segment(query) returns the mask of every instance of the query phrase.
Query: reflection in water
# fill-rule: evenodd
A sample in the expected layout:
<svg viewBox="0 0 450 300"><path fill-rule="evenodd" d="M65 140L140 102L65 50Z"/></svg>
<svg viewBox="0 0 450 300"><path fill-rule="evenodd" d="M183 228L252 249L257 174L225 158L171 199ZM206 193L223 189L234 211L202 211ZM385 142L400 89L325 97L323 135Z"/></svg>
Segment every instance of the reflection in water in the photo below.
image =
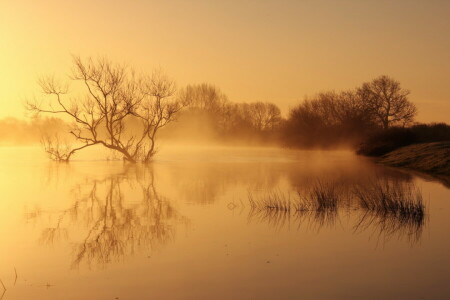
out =
<svg viewBox="0 0 450 300"><path fill-rule="evenodd" d="M297 228L304 227L308 230L319 231L322 227L334 228L346 215L354 221L353 232L372 231L379 238L387 238L396 235L400 238L406 237L412 241L419 241L425 222L424 207L419 193L411 182L411 176L397 176L398 174L383 174L383 179L357 179L353 171L338 178L323 176L314 181L305 177L293 176L295 169L290 169L290 173L274 172L275 168L259 168L254 164L250 170L252 176L244 176L249 169L232 173L236 168L231 165L224 165L219 168L195 167L200 176L186 176L193 170L190 168L180 169L173 174L178 188L189 202L206 204L215 201L218 195L239 184L255 191L248 194L250 209L248 217L249 221L264 222L279 230L294 223ZM100 179L91 179L71 189L75 201L68 209L57 211L53 226L42 230L39 242L52 246L55 242L75 237L78 242L73 243L73 255L72 268L84 263L89 266L95 263L101 266L133 254L136 250L151 249L166 244L174 238L175 224L188 222L156 189L153 169L140 166L128 166L123 172ZM295 177L298 181L294 185L295 192L290 191L292 186L286 189L280 189L281 177L288 175L289 180ZM29 220L54 213L37 209L27 214Z"/></svg>
<svg viewBox="0 0 450 300"><path fill-rule="evenodd" d="M405 238L411 242L419 242L426 220L426 210L421 193L412 182L389 178L377 177L366 181L361 181L356 184L348 182L324 181L319 180L294 194L290 194L279 191L267 191L258 195L249 192L248 199L250 206L249 221L255 220L259 222L264 222L276 228L280 229L294 221L298 228L305 223L308 228L313 228L318 230L324 226L335 226L337 221L343 216L357 216L353 232L359 232L367 230L372 231L380 238L387 239L393 236L400 238Z"/></svg>
<svg viewBox="0 0 450 300"><path fill-rule="evenodd" d="M196 164L186 164L173 168L171 175L187 201L191 203L204 204L210 204L214 203L218 196L222 195L228 190L233 187L240 186L249 186L253 188L259 188L266 187L275 188L280 180L281 174L278 172L274 172L274 166L260 163L247 163L243 169L242 165L234 163L225 163L208 164L204 163Z"/></svg>
<svg viewBox="0 0 450 300"><path fill-rule="evenodd" d="M156 158L150 169L137 165L125 170L123 162L78 161L71 164L25 163L5 163L0 172L3 194L7 201L0 202L2 214L0 220L3 233L0 245L0 276L8 289L4 299L60 299L63 293L72 299L140 299L147 294L159 299L245 298L249 299L348 298L348 291L354 291L357 299L397 297L409 299L428 296L422 293L425 289L431 298L444 299L448 294L445 290L450 261L445 254L449 251L448 230L449 190L439 184L427 182L413 175L374 165L368 160L345 153L308 151L279 151L275 155L247 150L228 152L209 158L201 151L198 161L191 161L192 153L184 154L188 159ZM371 195L377 186L374 178L378 175L391 184L377 185L381 196L398 184L400 188L393 193L405 200L410 193L415 204L418 197L412 181L431 199L421 213L412 206L396 205L368 205L364 208L356 190ZM249 191L257 205L265 199L270 209L250 208L247 200ZM186 216L193 225L185 236L180 233L186 223ZM27 217L35 226L23 222L23 210L31 212ZM13 289L14 267L20 272L17 284ZM354 270L359 270L366 265L364 276L354 276ZM387 240L386 247L376 247L376 242ZM37 238L42 244L55 246L48 248L36 244ZM76 271L67 270L71 264ZM305 283L299 290L299 282Z"/></svg>
<svg viewBox="0 0 450 300"><path fill-rule="evenodd" d="M307 223L309 227L315 227L319 228L325 225L334 226L338 213L338 205L341 196L337 191L336 186L322 181L317 181L314 185L302 191L298 191L296 195L287 194L279 190L275 191L270 191L262 195L256 196L249 192L248 199L250 206L249 220L256 219L260 221L265 221L275 227L280 229L290 222L291 217L294 218L298 226Z"/></svg>
<svg viewBox="0 0 450 300"><path fill-rule="evenodd" d="M171 174L180 195L184 196L189 203L212 204L218 196L237 186L261 192L253 192L248 195L250 206L249 221L265 222L279 230L291 224L311 230L319 230L324 227L332 228L338 225L344 215L355 219L354 232L372 231L379 237L387 238L396 234L400 237L406 237L415 241L419 240L425 223L425 214L420 214L420 210L410 209L418 201L422 205L420 196L412 202L404 201L414 198L411 177L395 173L382 174L382 180L363 180L354 175L358 170L347 169L337 180L335 175L320 176L314 181L303 172L301 177L296 168L280 170L277 165L250 164L244 169L238 169L233 163L218 166L204 165L196 165L194 169L189 166L181 165ZM188 222L156 189L153 169L140 166L127 166L121 173L110 175L102 179L90 179L72 189L74 203L68 208L55 213L36 209L28 214L28 220L36 219L45 215L53 215L53 226L41 230L40 243L52 246L56 241L74 239L72 267L78 267L81 263L104 265L132 254L137 250L150 249L166 244L174 238L175 224ZM62 176L57 169L52 168L48 178L54 175L57 180ZM298 180L281 189L283 179L287 176L288 181ZM381 200L390 195L394 201L388 205ZM407 202L411 206L402 206ZM196 176L191 175L195 170Z"/></svg>
<svg viewBox="0 0 450 300"><path fill-rule="evenodd" d="M74 244L74 258L71 267L77 267L82 263L104 265L134 253L138 249L146 249L151 250L170 241L174 237L176 223L180 222L185 223L186 219L181 216L168 200L159 194L155 189L153 172L151 168L135 168L129 168L121 174L112 175L102 180L93 180L85 184L80 184L74 189L75 203L68 209L61 211L60 210L55 227L43 229L40 241L46 244L52 244L57 240L69 238L69 229L83 228L81 241ZM36 210L28 216L41 217L43 212Z"/></svg>
<svg viewBox="0 0 450 300"><path fill-rule="evenodd" d="M379 237L388 237L396 235L400 238L405 237L412 241L419 241L426 219L426 210L420 190L414 184L397 180L389 180L378 178L363 186L359 185L354 188L354 193L359 206L364 212L355 228L356 231L372 228Z"/></svg>

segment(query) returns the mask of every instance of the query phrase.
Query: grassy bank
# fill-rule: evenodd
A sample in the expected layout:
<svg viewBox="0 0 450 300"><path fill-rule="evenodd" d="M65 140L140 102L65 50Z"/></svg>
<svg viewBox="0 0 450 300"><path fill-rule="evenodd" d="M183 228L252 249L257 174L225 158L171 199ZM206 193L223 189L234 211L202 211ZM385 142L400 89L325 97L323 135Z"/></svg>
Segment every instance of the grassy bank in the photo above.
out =
<svg viewBox="0 0 450 300"><path fill-rule="evenodd" d="M376 131L371 134L361 143L356 151L360 155L380 157L399 148L411 145L427 143L444 142L450 142L450 126L444 123L433 123L431 124L419 124L408 127L392 127L386 130L382 130Z"/></svg>
<svg viewBox="0 0 450 300"><path fill-rule="evenodd" d="M445 142L425 143L411 145L399 148L384 155L379 159L379 162L391 166L408 168L436 175L450 176L450 141Z"/></svg>
<svg viewBox="0 0 450 300"><path fill-rule="evenodd" d="M378 157L378 162L391 166L408 168L423 172L436 176L450 178L450 126L443 123L435 123L431 124L419 124L409 127L394 127L376 132L367 137L360 145L356 152L361 155Z"/></svg>

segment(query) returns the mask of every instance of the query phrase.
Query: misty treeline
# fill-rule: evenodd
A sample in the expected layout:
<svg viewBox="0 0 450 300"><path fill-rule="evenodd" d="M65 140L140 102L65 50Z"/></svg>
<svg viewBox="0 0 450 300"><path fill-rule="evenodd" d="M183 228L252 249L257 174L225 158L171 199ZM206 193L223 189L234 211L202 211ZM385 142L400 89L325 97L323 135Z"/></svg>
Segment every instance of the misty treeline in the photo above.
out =
<svg viewBox="0 0 450 300"><path fill-rule="evenodd" d="M276 104L268 102L238 103L230 102L224 94L217 87L208 84L190 85L181 91L180 96L191 105L181 114L185 114L184 124L193 124L192 119L201 119L199 132L204 124L209 124L208 129L213 128L216 136L221 141L239 141L277 144L286 146L307 148L320 147L356 146L367 136L380 131L385 131L396 126L405 127L413 123L417 111L415 105L408 100L409 91L402 88L399 82L387 76L381 76L354 89L339 92L333 91L319 93L305 99L300 103L289 110L287 117L283 118Z"/></svg>
<svg viewBox="0 0 450 300"><path fill-rule="evenodd" d="M413 123L417 110L414 104L408 100L409 91L402 88L399 82L387 76L381 76L373 80L353 89L338 92L334 91L323 92L306 99L302 103L291 109L283 130L284 140L288 145L312 147L317 146L325 147L341 145L355 146L368 136L375 132L384 131L396 126L405 127Z"/></svg>
<svg viewBox="0 0 450 300"><path fill-rule="evenodd" d="M283 118L276 104L268 102L238 103L230 102L224 94L217 87L208 84L192 85L185 88L179 96L191 104L183 113L185 117L180 119L185 127L189 124L195 124L194 119L201 119L198 131L205 127L209 129L213 128L217 140L224 142L230 141L234 143L238 142L277 145L302 148L330 148L343 147L355 149L358 153L368 155L381 155L396 148L414 143L433 142L450 140L450 126L443 123L437 124L420 124L413 122L418 110L408 98L410 91L402 88L400 82L390 77L382 75L351 90L321 92L304 100L289 110L287 117Z"/></svg>
<svg viewBox="0 0 450 300"><path fill-rule="evenodd" d="M180 89L179 96L181 102L190 104L179 115L178 122L174 123L165 135L188 141L193 138L199 141L203 140L224 143L258 144L274 142L280 130L283 119L279 107L273 103L265 102L237 103L231 102L225 94L217 87L211 84L204 83L190 86Z"/></svg>
<svg viewBox="0 0 450 300"><path fill-rule="evenodd" d="M277 145L302 148L357 147L369 137L382 134L398 127L405 128L413 124L417 109L408 99L410 92L402 87L397 80L383 75L350 90L322 92L306 98L288 111L284 118L278 106L271 102L236 103L231 101L218 87L208 83L196 84L177 88L174 81L159 69L148 74L139 73L128 66L114 63L104 58L94 59L83 59L74 55L72 73L65 82L51 77L40 78L38 82L43 96L26 102L26 109L33 114L31 121L27 122L11 119L1 120L0 143L7 141L18 143L40 141L51 158L55 160L67 161L78 151L91 146L101 146L111 150L128 162L150 161L158 149L157 138L191 143L210 142L249 145Z"/></svg>
<svg viewBox="0 0 450 300"><path fill-rule="evenodd" d="M278 107L269 103L231 104L223 94L213 86L204 84L177 89L174 81L159 69L148 74L139 73L127 66L111 62L106 58L84 59L74 55L72 73L65 82L51 77L41 77L38 82L43 94L42 99L32 99L26 102L26 108L36 118L42 115L60 116L67 124L67 134L72 140L68 141L66 136L44 134L41 140L45 150L52 160L69 161L76 152L92 146L102 146L120 155L123 160L131 162L150 162L157 150L157 138L165 128L167 138L174 137L171 133L183 131L188 127L192 130L182 133L193 142L206 131L197 129L206 127L213 137L216 131L222 141L228 137L249 139L266 135L265 140L269 139L271 133L279 129L281 115ZM182 119L177 126L166 127L178 118ZM69 88L69 83L76 88ZM197 128L190 125L198 124Z"/></svg>
<svg viewBox="0 0 450 300"><path fill-rule="evenodd" d="M61 135L64 133L64 129L68 124L59 118L51 117L35 117L28 120L19 119L11 117L0 119L0 145L12 146L13 145L31 145L41 143L43 136L50 136Z"/></svg>

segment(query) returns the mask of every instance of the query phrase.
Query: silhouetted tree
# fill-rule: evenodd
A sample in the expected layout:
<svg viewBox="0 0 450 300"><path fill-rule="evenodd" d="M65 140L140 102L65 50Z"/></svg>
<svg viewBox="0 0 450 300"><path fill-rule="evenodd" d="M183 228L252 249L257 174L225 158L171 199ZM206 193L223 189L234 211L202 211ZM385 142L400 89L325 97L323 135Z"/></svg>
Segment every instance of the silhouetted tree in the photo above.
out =
<svg viewBox="0 0 450 300"><path fill-rule="evenodd" d="M206 83L201 83L203 84L189 85L180 91L179 97L180 101L189 104L190 110L189 114L196 117L194 118L201 119L205 124L216 127L212 130L223 131L228 125L231 109L230 111L231 106L226 95L220 91L220 89L213 85Z"/></svg>
<svg viewBox="0 0 450 300"><path fill-rule="evenodd" d="M113 63L105 59L94 60L90 58L85 61L75 55L73 58L74 68L72 80L81 82L86 92L82 97L67 100L68 87L49 77L41 79L39 83L44 93L54 97L47 103L27 102L27 108L36 113L62 114L74 123L70 132L81 144L67 151L63 159L68 161L75 152L94 145L102 145L123 155L124 160L135 162L139 160L148 162L155 153L155 139L157 131L168 123L174 120L175 114L183 107L183 103L173 100L175 89L174 82L159 71L154 73L150 76L139 76L132 70L124 66ZM126 125L139 119L139 126L131 129Z"/></svg>
<svg viewBox="0 0 450 300"><path fill-rule="evenodd" d="M342 143L359 144L364 137L380 128L387 129L392 126L397 125L404 126L412 122L417 111L415 105L408 100L409 91L401 88L399 82L387 76L381 76L370 82L367 82L357 89L340 92L330 92L320 93L298 105L291 110L284 128L284 137L288 144L300 146L330 146Z"/></svg>
<svg viewBox="0 0 450 300"><path fill-rule="evenodd" d="M180 100L189 104L191 110L185 114L195 115L196 119L202 119L207 124L222 138L260 138L266 135L270 131L277 129L281 121L281 114L280 110L275 104L271 103L256 102L248 103L234 103L230 102L225 94L221 92L219 88L210 84L205 83L196 85L189 85L180 92Z"/></svg>
<svg viewBox="0 0 450 300"><path fill-rule="evenodd" d="M190 107L205 111L215 114L220 113L226 103L228 103L228 99L226 95L221 92L219 88L211 84L205 83L194 85L189 85L180 92L180 97L184 102L189 103Z"/></svg>
<svg viewBox="0 0 450 300"><path fill-rule="evenodd" d="M279 108L273 103L254 102L247 104L241 104L247 109L246 116L250 121L253 127L258 131L271 130L277 127L281 120L281 113Z"/></svg>
<svg viewBox="0 0 450 300"><path fill-rule="evenodd" d="M45 151L50 159L56 161L67 161L70 157L73 147L67 141L62 139L57 133L53 136L48 134L44 134L41 139L41 144L44 148Z"/></svg>
<svg viewBox="0 0 450 300"><path fill-rule="evenodd" d="M412 122L417 112L415 105L408 100L409 90L402 89L399 82L390 77L383 75L373 80L373 81L364 83L358 90L360 97L364 99L365 103L370 112L378 121L385 130L392 125L405 125Z"/></svg>
<svg viewBox="0 0 450 300"><path fill-rule="evenodd" d="M359 94L351 90L338 93L333 91L329 92L320 93L308 99L305 99L302 103L290 110L288 118L284 127L284 131L285 139L288 144L300 146L329 146L342 143L355 143L365 134L376 126L372 116L368 110Z"/></svg>

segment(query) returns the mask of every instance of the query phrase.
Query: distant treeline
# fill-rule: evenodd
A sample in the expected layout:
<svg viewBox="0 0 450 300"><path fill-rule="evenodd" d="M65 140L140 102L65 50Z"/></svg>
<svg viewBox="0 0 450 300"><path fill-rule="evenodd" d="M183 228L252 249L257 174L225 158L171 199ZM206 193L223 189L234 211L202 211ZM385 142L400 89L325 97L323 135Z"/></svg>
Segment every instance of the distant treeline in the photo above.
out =
<svg viewBox="0 0 450 300"><path fill-rule="evenodd" d="M267 144L301 148L328 148L344 146L356 148L361 154L376 155L403 145L414 143L446 140L450 140L450 129L448 125L440 124L427 126L414 124L414 118L417 112L416 107L408 99L409 91L402 88L399 82L387 76L381 76L373 80L351 90L322 92L307 98L289 110L287 116L283 117L277 104L266 102L237 103L230 101L224 93L216 86L209 84L190 85L178 91L177 97L179 101L186 104L176 117L176 121L161 130L161 138L193 143L203 140L210 142L241 144ZM26 144L39 142L44 134L49 136L61 133L71 125L57 118L36 118L26 121L9 118L0 121L0 144ZM138 122L125 119L127 126L137 129L141 126Z"/></svg>
<svg viewBox="0 0 450 300"><path fill-rule="evenodd" d="M279 107L272 103L263 102L243 103L236 103L229 101L226 95L220 91L220 89L210 84L200 84L198 85L190 85L180 91L179 96L182 102L190 104L179 114L177 122L171 124L169 128L160 134L162 137L173 136L173 138L184 138L188 141L206 139L221 143L234 142L241 142L245 144L252 143L265 143L275 141L280 131L281 125L283 121Z"/></svg>
<svg viewBox="0 0 450 300"><path fill-rule="evenodd" d="M387 76L380 76L372 81L364 83L355 89L340 92L332 91L320 93L312 97L307 98L289 110L287 117L283 118L276 104L267 102L239 103L230 102L225 95L216 87L209 84L191 85L182 90L179 96L185 102L190 104L180 117L178 124L171 126L186 129L192 126L197 126L197 133L208 131L213 136L222 141L236 141L274 143L290 147L313 148L323 148L341 146L356 146L373 133L396 126L404 127L413 124L416 113L416 107L407 98L409 94L408 90L402 89L399 82ZM188 137L187 131L183 131L183 135Z"/></svg>
<svg viewBox="0 0 450 300"><path fill-rule="evenodd" d="M0 120L0 145L27 145L39 143L44 135L53 135L62 133L67 124L62 120L58 118L48 117L38 117L27 120L22 120L10 117Z"/></svg>

